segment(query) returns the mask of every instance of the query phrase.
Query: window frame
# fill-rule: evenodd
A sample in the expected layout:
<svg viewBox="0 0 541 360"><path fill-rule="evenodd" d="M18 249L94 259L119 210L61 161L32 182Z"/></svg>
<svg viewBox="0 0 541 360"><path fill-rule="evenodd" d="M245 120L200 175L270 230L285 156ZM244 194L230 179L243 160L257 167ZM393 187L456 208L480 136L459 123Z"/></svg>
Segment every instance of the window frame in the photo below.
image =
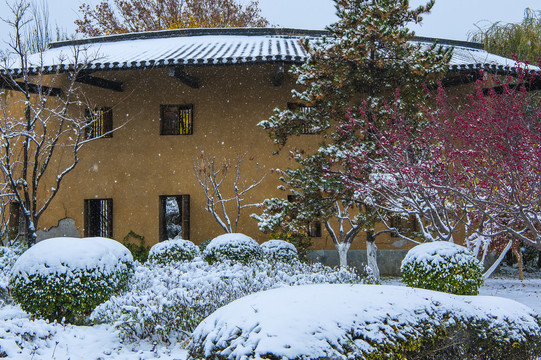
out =
<svg viewBox="0 0 541 360"><path fill-rule="evenodd" d="M287 105L288 110L293 111L291 112L295 111L299 109L304 109L302 110L304 113L308 113L314 110L313 106L310 106L305 104L294 102L288 102ZM316 135L319 133L316 131L310 130L307 125L308 124L301 124L303 125L303 129L301 133L303 135Z"/></svg>
<svg viewBox="0 0 541 360"><path fill-rule="evenodd" d="M95 198L93 199L84 199L84 237L100 237L113 238L113 198ZM99 213L100 218L96 219L92 217L97 215L93 212L96 210L96 204L99 204ZM92 227L97 223L99 223L97 230Z"/></svg>
<svg viewBox="0 0 541 360"><path fill-rule="evenodd" d="M10 201L10 206L8 224L8 229L11 234L15 237L25 235L27 226L26 225L26 219L22 212L22 205L17 201Z"/></svg>
<svg viewBox="0 0 541 360"><path fill-rule="evenodd" d="M113 138L113 107L97 107L93 109L87 108L85 110L85 139L106 138ZM96 123L99 126L100 134L96 135L97 128Z"/></svg>
<svg viewBox="0 0 541 360"><path fill-rule="evenodd" d="M407 219L399 215L392 215L389 220L389 227L397 230L391 232L391 237L400 237L399 234L401 233L407 235L418 233L420 231L420 227L414 215L409 215Z"/></svg>
<svg viewBox="0 0 541 360"><path fill-rule="evenodd" d="M168 240L165 219L165 210L167 197L168 198L174 197L177 198L177 204L179 199L181 200L179 208L180 212L181 222L181 235L182 239L186 240L190 240L190 194L179 194L175 195L159 195L159 242L163 241Z"/></svg>
<svg viewBox="0 0 541 360"><path fill-rule="evenodd" d="M194 111L194 104L160 104L160 136L167 136L193 135ZM166 111L171 108L176 108L176 113L175 120L177 123L172 126L165 126L168 124L165 120L166 115ZM185 120L181 120L181 115L185 114L184 112L188 112L186 114L189 117ZM188 124L185 126L180 126L183 124Z"/></svg>

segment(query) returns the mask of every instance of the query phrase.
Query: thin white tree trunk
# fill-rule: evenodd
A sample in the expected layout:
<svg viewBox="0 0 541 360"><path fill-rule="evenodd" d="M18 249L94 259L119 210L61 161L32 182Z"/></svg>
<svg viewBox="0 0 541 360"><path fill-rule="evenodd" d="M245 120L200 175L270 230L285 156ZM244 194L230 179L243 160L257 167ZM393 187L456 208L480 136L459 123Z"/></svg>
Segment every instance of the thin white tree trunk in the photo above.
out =
<svg viewBox="0 0 541 360"><path fill-rule="evenodd" d="M377 263L377 247L375 243L375 241L368 241L367 239L366 243L367 253L367 260L368 266L372 271L374 276L378 281L380 280L380 276L379 269Z"/></svg>
<svg viewBox="0 0 541 360"><path fill-rule="evenodd" d="M347 259L348 253L350 247L350 243L340 243L337 247L339 258L339 263L340 267L347 267L348 263Z"/></svg>
<svg viewBox="0 0 541 360"><path fill-rule="evenodd" d="M504 258L507 253L511 247L514 240L510 240L502 252L496 260L492 265L483 275L484 279L488 279L497 268Z"/></svg>

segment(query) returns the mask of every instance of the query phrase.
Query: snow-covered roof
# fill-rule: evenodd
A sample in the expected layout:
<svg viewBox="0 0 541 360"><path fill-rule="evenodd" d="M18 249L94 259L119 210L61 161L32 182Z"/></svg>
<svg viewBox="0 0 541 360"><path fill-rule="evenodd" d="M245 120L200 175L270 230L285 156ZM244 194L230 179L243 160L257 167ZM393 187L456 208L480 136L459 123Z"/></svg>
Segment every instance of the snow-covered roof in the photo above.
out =
<svg viewBox="0 0 541 360"><path fill-rule="evenodd" d="M323 31L277 28L215 28L211 29L183 29L122 34L52 43L42 56L30 59L35 67L42 63L41 70L46 73L55 71L58 67L67 68L72 62L77 51L79 58L78 63L89 61L91 70L145 69L149 68L173 66L195 66L266 63L301 63L306 60L307 54L302 45L300 40L304 38L318 38L328 33ZM450 64L450 71L469 71L482 68L494 71L501 70L508 70L515 65L515 61L486 52L480 44L458 41L418 37L413 40L424 46L432 45L436 41L444 47L454 47L454 52Z"/></svg>

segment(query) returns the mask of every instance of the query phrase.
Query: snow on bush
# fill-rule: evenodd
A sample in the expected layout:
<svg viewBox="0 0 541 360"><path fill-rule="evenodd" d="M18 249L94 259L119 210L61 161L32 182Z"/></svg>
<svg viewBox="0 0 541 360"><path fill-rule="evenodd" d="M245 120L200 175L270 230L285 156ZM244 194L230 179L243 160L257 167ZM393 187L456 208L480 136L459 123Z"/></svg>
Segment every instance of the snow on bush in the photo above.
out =
<svg viewBox="0 0 541 360"><path fill-rule="evenodd" d="M8 288L10 273L13 266L18 257L19 257L18 253L11 248L7 247L0 247L0 306L11 302L11 298L9 294Z"/></svg>
<svg viewBox="0 0 541 360"><path fill-rule="evenodd" d="M465 247L444 241L436 241L422 244L416 246L409 251L403 261L401 267L402 281L409 286L439 291L447 292L459 295L477 295L483 282L483 267L481 263L470 250Z"/></svg>
<svg viewBox="0 0 541 360"><path fill-rule="evenodd" d="M150 249L148 260L152 262L165 265L174 262L190 261L199 255L199 248L193 243L191 241L179 239L173 239L158 243Z"/></svg>
<svg viewBox="0 0 541 360"><path fill-rule="evenodd" d="M526 359L541 354L541 349L538 345L541 339L541 321L534 311L524 305L509 299L479 296L473 297L458 296L426 290L382 285L312 285L275 289L254 294L235 301L219 309L200 323L194 332L188 348L191 359L251 359L256 358L279 359L408 359L412 358L435 359Z"/></svg>
<svg viewBox="0 0 541 360"><path fill-rule="evenodd" d="M50 321L65 321L71 323L84 323L86 318L97 305L105 301L113 294L121 290L127 284L133 268L133 259L128 249L121 244L113 240L104 238L69 238L65 237L47 239L34 245L20 256L15 263L11 271L10 286L13 298L21 307L25 311Z"/></svg>
<svg viewBox="0 0 541 360"><path fill-rule="evenodd" d="M247 265L232 261L225 261L211 265L197 257L193 262L177 263L172 266L161 266L149 263L136 267L134 276L130 282L129 291L119 296L114 296L109 300L96 308L91 317L97 323L110 323L120 330L124 341L137 341L142 338L160 342L171 343L185 339L198 324L203 319L218 308L236 299L258 291L284 286L319 283L350 283L373 282L373 277L362 278L350 269L332 268L317 264L311 265L299 263L269 263L265 261L255 261Z"/></svg>
<svg viewBox="0 0 541 360"><path fill-rule="evenodd" d="M214 238L206 247L203 253L205 260L211 264L227 260L239 261L240 262L246 264L254 260L262 259L263 255L263 252L259 244L251 238L243 234L237 233L228 233Z"/></svg>
<svg viewBox="0 0 541 360"><path fill-rule="evenodd" d="M21 310L17 304L0 307L0 358L12 360L67 360L71 359L102 360L135 360L160 358L165 359L186 359L186 351L182 349L181 343L174 346L163 344L162 346L143 341L136 344L120 344L116 331L107 325L85 326L78 326L66 324L60 324L34 318Z"/></svg>
<svg viewBox="0 0 541 360"><path fill-rule="evenodd" d="M288 262L294 261L299 259L297 250L294 245L286 241L280 240L269 240L262 244L261 247L265 256L271 260L277 261Z"/></svg>

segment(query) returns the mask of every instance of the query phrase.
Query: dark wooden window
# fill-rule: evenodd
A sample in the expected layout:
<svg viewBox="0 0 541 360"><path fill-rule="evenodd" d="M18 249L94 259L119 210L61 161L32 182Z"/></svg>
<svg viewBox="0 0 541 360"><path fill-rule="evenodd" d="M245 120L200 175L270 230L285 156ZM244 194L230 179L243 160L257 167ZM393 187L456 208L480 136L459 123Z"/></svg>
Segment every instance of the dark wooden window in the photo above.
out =
<svg viewBox="0 0 541 360"><path fill-rule="evenodd" d="M311 237L322 237L322 229L321 222L319 221L313 221L308 224L308 235Z"/></svg>
<svg viewBox="0 0 541 360"><path fill-rule="evenodd" d="M26 231L26 219L23 213L21 206L18 201L14 201L10 203L10 211L8 223L8 226L11 236L16 237L20 235L24 235Z"/></svg>
<svg viewBox="0 0 541 360"><path fill-rule="evenodd" d="M89 109L85 110L86 127L85 134L87 139L95 138L100 137L107 138L111 138L113 135L113 113L112 108L97 108L93 110Z"/></svg>
<svg viewBox="0 0 541 360"><path fill-rule="evenodd" d="M298 110L303 113L306 114L311 113L309 112L313 111L313 107L298 103L288 103L287 105L289 110L293 111L297 111ZM313 130L308 124L303 124L303 129L302 134L317 134L317 131Z"/></svg>
<svg viewBox="0 0 541 360"><path fill-rule="evenodd" d="M404 218L400 216L392 216L389 223L390 227L397 230L391 233L392 236L397 237L399 232L400 233L407 236L419 231L420 230L417 222L415 216L409 216L408 218Z"/></svg>
<svg viewBox="0 0 541 360"><path fill-rule="evenodd" d="M180 235L181 239L190 240L190 195L164 195L159 197L160 206L159 213L160 218L159 219L159 237L160 241L172 239Z"/></svg>
<svg viewBox="0 0 541 360"><path fill-rule="evenodd" d="M113 201L110 197L105 199L84 199L84 213L85 227L84 231L85 237L102 237L113 238Z"/></svg>
<svg viewBox="0 0 541 360"><path fill-rule="evenodd" d="M188 104L186 105L161 105L160 110L161 135L193 135L193 104Z"/></svg>
<svg viewBox="0 0 541 360"><path fill-rule="evenodd" d="M307 223L307 235L311 237L321 237L322 235L322 230L321 222L319 221L312 221ZM297 201L296 200L296 196L294 195L288 195L287 198L288 202L292 203ZM295 214L292 215L295 216Z"/></svg>

